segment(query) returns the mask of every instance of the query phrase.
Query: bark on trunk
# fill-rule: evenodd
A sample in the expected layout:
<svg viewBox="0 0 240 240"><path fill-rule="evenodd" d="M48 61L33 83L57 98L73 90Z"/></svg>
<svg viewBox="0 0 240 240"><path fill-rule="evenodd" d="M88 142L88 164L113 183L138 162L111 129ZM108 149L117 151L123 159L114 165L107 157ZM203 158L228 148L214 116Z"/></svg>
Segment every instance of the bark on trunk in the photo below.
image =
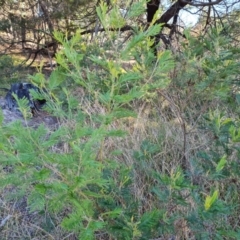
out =
<svg viewBox="0 0 240 240"><path fill-rule="evenodd" d="M158 9L160 4L160 0L150 0L147 4L147 21L149 24L152 20L154 16L154 15Z"/></svg>
<svg viewBox="0 0 240 240"><path fill-rule="evenodd" d="M187 1L183 1L179 0L173 4L156 22L156 24L163 24L163 26L168 23L168 21L172 18L177 14L178 14L180 10L184 8L187 4L191 2L191 0ZM160 2L160 0L150 0L150 1L147 5L147 21L150 22L152 21L154 15L158 9ZM154 43L152 47L154 54L157 55L157 44L158 44L161 37L161 32L154 37Z"/></svg>
<svg viewBox="0 0 240 240"><path fill-rule="evenodd" d="M170 19L177 13L182 9L189 3L192 1L186 2L187 1L181 2L183 1L179 0L173 4L156 22L156 23L160 24L159 23L167 24Z"/></svg>
<svg viewBox="0 0 240 240"><path fill-rule="evenodd" d="M40 0L38 1L43 13L48 26L50 32L52 36L53 36L54 28L51 18L46 5L44 1ZM52 42L55 43L53 46L54 55L56 53L57 49L57 44L54 38L52 37Z"/></svg>

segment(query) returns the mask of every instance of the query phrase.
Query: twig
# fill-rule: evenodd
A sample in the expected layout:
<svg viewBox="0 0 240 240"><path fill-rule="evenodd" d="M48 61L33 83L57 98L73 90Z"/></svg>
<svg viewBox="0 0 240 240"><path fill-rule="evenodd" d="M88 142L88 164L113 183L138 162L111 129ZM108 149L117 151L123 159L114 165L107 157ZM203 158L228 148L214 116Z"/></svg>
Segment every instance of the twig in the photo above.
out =
<svg viewBox="0 0 240 240"><path fill-rule="evenodd" d="M11 215L9 215L3 219L0 224L0 228L4 226L8 220L13 216Z"/></svg>

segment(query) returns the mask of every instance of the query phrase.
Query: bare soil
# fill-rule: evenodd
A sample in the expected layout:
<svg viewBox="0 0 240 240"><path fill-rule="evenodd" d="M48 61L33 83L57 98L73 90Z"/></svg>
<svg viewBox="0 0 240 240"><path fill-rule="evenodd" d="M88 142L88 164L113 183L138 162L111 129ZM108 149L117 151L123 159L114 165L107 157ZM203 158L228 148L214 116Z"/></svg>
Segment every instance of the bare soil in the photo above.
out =
<svg viewBox="0 0 240 240"><path fill-rule="evenodd" d="M56 129L59 124L58 120L56 117L52 116L46 112L42 110L33 115L32 118L28 119L24 119L21 113L14 111L10 111L6 106L5 100L4 98L0 98L0 105L2 110L3 116L3 124L5 125L17 120L21 121L24 126L29 127L37 128L40 124L44 124L47 127L52 130Z"/></svg>

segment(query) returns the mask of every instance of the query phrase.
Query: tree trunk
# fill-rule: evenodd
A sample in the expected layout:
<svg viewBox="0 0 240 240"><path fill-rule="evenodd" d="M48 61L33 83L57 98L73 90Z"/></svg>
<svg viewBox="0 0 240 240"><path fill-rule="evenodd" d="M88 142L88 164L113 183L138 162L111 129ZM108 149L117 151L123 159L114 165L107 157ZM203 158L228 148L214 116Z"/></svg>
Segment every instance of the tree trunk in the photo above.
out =
<svg viewBox="0 0 240 240"><path fill-rule="evenodd" d="M177 14L178 14L180 10L184 8L188 3L187 1L183 1L179 0L173 4L156 22L156 24L163 24L163 26L168 23L168 21L172 18ZM160 0L149 0L151 1L147 3L147 21L150 22L151 22L154 16L154 15L158 9L159 8ZM159 42L161 32L154 37L154 43L152 47L154 54L157 55L157 45ZM191 1L192 0L189 0L189 4Z"/></svg>
<svg viewBox="0 0 240 240"><path fill-rule="evenodd" d="M40 6L42 10L45 20L47 23L49 30L49 31L51 34L52 38L53 48L54 54L56 53L57 49L57 44L54 38L53 37L54 27L49 13L46 5L44 1L40 0L38 0Z"/></svg>
<svg viewBox="0 0 240 240"><path fill-rule="evenodd" d="M147 4L147 22L150 23L151 23L151 22L153 19L154 15L159 8L160 2L160 0L150 0Z"/></svg>
<svg viewBox="0 0 240 240"><path fill-rule="evenodd" d="M159 23L167 24L170 19L176 15L174 14L176 14L188 4L188 2L183 2L180 0L179 0L173 4L156 22L156 23L160 24ZM191 0L189 2L190 4Z"/></svg>

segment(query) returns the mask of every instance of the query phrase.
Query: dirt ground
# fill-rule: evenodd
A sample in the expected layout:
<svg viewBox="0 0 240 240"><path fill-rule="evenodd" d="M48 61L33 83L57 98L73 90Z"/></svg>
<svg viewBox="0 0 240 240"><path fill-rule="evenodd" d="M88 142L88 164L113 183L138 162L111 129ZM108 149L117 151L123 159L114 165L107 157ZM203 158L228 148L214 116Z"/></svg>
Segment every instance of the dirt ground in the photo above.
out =
<svg viewBox="0 0 240 240"><path fill-rule="evenodd" d="M33 115L32 118L26 119L25 120L20 112L12 111L10 111L6 106L5 99L1 97L0 100L0 105L2 110L3 116L3 124L5 125L17 120L21 121L24 126L29 127L37 128L40 124L43 124L50 129L53 130L59 125L58 119L56 117L52 116L46 112L42 110L41 110Z"/></svg>

